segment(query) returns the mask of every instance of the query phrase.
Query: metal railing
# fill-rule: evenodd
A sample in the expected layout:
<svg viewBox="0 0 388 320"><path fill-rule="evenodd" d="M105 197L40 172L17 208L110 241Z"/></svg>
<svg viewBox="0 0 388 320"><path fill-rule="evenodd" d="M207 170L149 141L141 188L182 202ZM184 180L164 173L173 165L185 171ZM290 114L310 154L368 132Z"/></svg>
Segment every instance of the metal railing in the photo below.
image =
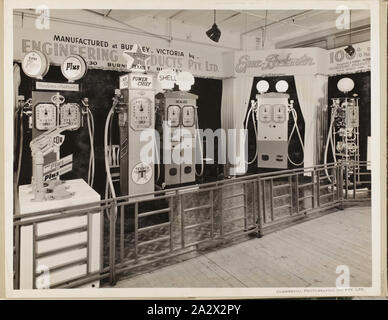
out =
<svg viewBox="0 0 388 320"><path fill-rule="evenodd" d="M335 207L341 208L347 203L353 201L370 201L371 187L370 171L366 170L368 162L351 163L338 162L325 165L246 176L193 186L162 190L139 196L127 196L104 200L87 205L65 208L61 211L51 210L14 216L15 253L14 258L14 287L19 289L20 239L21 228L33 227L33 282L39 275L36 270L40 258L82 248L87 249L84 257L52 267L50 273L78 265L86 264L86 270L83 275L70 280L50 284L50 288L68 287L76 287L98 280L106 280L113 286L119 277L127 274L136 269L184 254L197 251L199 246L214 243L220 240L228 240L240 235L255 233L260 238L272 227L286 225L290 222ZM96 214L100 214L100 263L99 270L93 270L89 264L91 245L88 241L62 247L53 251L38 252L37 248L40 241L75 233L86 232L89 239L91 217ZM54 232L44 236L38 236L36 232L38 224L46 222L64 219L72 217L86 217L85 225L64 231Z"/></svg>

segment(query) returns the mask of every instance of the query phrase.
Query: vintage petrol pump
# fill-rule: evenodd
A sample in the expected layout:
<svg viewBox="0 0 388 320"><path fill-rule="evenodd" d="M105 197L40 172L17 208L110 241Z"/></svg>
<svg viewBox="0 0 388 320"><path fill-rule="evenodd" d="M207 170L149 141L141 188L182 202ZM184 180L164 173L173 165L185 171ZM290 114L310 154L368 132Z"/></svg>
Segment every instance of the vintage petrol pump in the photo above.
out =
<svg viewBox="0 0 388 320"><path fill-rule="evenodd" d="M62 74L68 79L69 83L57 83L42 81L48 70L50 64L47 57L41 52L35 50L27 53L22 62L22 68L25 74L30 77L36 79L34 83L34 88L31 93L31 97L24 103L24 97L20 97L19 105L20 119L22 129L23 115L27 115L32 137L32 143L36 140L43 134L49 131L55 132L55 128L61 128L61 131L75 131L87 125L90 141L90 150L88 180L88 185L93 185L94 171L94 125L93 116L89 108L88 98L83 97L78 83L72 83L82 78L87 71L86 63L81 56L73 55L66 57L61 66ZM43 181L48 182L54 179L59 180L60 175L64 174L72 170L72 155L68 156L61 160L59 149L56 149L56 152L52 151L45 153L43 159L44 170L43 171ZM18 183L21 166L22 149L24 137L21 132L19 142L20 148L16 183ZM64 135L59 134L55 137L51 137L57 145L62 144L65 137Z"/></svg>
<svg viewBox="0 0 388 320"><path fill-rule="evenodd" d="M255 132L257 142L256 147L256 152L254 158L249 163L254 162L257 158L257 166L260 168L275 168L284 169L288 167L288 161L297 166L303 164L303 161L299 163L295 163L290 156L289 151L289 144L292 136L296 130L302 148L304 148L303 141L297 123L297 114L293 106L293 100L289 100L289 94L286 93L288 86L287 81L281 80L276 83L276 88L277 92L273 92L267 93L269 86L268 81L262 80L257 83L257 89L259 93L256 97L256 101L252 101L251 106L248 112L245 126L247 129L249 118L252 117L253 125ZM289 113L292 115L293 125L292 129L290 133L288 131Z"/></svg>
<svg viewBox="0 0 388 320"><path fill-rule="evenodd" d="M123 195L134 195L154 192L154 160L148 162L141 158L142 148L150 141L142 141L141 135L144 130L154 128L155 106L155 102L154 81L152 75L137 73L130 73L120 77L120 88L121 100L119 108L120 146L120 181L121 191Z"/></svg>
<svg viewBox="0 0 388 320"><path fill-rule="evenodd" d="M332 98L330 122L328 134L325 146L324 157L324 163L327 164L329 147L330 145L334 162L341 160L355 164L359 162L360 158L359 141L359 99L357 94L353 94L353 97L347 97L348 93L353 90L354 86L353 80L349 78L341 78L337 84L337 88L346 95L346 97ZM353 165L354 171L359 182L360 180L360 169L358 165Z"/></svg>
<svg viewBox="0 0 388 320"><path fill-rule="evenodd" d="M118 166L120 170L119 175L121 195L137 195L150 193L154 192L154 155L154 149L153 132L155 124L155 86L152 74L146 74L146 56L139 45L134 45L134 51L124 53L129 60L128 64L128 68L131 72L121 76L119 80L119 89L115 91L115 95L112 107L109 112L106 120L104 136L105 166L107 177L107 187L105 197L116 197L116 193L112 177L111 167L113 150L113 146L110 135L115 114L117 113L120 138L120 143L118 147ZM145 151L150 142L151 139L151 144L150 153Z"/></svg>
<svg viewBox="0 0 388 320"><path fill-rule="evenodd" d="M157 128L161 138L163 150L160 152L162 161L161 170L162 186L167 186L191 183L195 182L196 176L196 141L198 125L197 112L197 107L196 103L198 96L185 91L166 91L163 93L159 93L156 97L158 114L160 122Z"/></svg>

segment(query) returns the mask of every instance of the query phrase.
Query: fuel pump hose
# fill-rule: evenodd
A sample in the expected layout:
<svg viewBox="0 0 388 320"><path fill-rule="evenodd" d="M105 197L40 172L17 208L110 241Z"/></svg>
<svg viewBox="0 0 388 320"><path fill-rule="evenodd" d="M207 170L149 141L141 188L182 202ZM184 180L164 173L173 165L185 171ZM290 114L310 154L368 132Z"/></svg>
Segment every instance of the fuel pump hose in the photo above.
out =
<svg viewBox="0 0 388 320"><path fill-rule="evenodd" d="M201 162L201 169L199 174L196 170L197 177L198 176L202 176L204 171L203 154L203 148L201 139L199 133L199 127L198 116L197 107L195 110L195 115L196 133L196 137L198 141L199 145L200 154Z"/></svg>
<svg viewBox="0 0 388 320"><path fill-rule="evenodd" d="M109 112L107 118L105 125L104 134L104 146L105 160L105 164L106 176L111 193L113 198L116 198L116 195L114 187L110 170L109 165L109 156L108 139L108 135L110 124L111 117L113 116L115 110L115 106L112 106L112 107Z"/></svg>
<svg viewBox="0 0 388 320"><path fill-rule="evenodd" d="M293 118L294 122L294 124L288 139L288 147L289 145L291 140L292 134L293 136L294 131L296 131L298 136L301 147L302 147L303 153L303 155L305 151L304 148L303 140L300 133L299 129L297 125L297 119L298 119L296 111L294 108L291 108L291 114ZM288 154L288 159L292 165L299 166L303 164L304 162L304 160L298 163L294 162Z"/></svg>

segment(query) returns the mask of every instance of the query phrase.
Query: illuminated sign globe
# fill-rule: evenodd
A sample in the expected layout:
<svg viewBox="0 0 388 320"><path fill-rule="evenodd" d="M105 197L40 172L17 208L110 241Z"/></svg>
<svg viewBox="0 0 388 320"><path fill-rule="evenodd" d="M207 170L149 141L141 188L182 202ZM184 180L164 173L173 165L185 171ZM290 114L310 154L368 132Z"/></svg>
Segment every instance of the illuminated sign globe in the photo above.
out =
<svg viewBox="0 0 388 320"><path fill-rule="evenodd" d="M158 74L157 78L160 85L163 90L173 89L176 81L177 81L176 78L177 76L175 71L171 69L162 69Z"/></svg>
<svg viewBox="0 0 388 320"><path fill-rule="evenodd" d="M24 73L28 76L32 78L41 79L46 75L49 69L50 65L50 63L48 57L40 51L36 50L34 50L26 53L22 61L22 69Z"/></svg>
<svg viewBox="0 0 388 320"><path fill-rule="evenodd" d="M287 91L289 87L287 82L285 80L281 80L276 83L275 87L277 91L277 92L282 93L286 92Z"/></svg>
<svg viewBox="0 0 388 320"><path fill-rule="evenodd" d="M61 65L61 71L63 75L69 82L73 82L80 79L86 74L87 70L87 64L83 57L79 55L70 55L64 59Z"/></svg>
<svg viewBox="0 0 388 320"><path fill-rule="evenodd" d="M348 78L343 78L338 81L337 86L338 90L344 93L346 93L352 91L354 87L354 82L352 79Z"/></svg>
<svg viewBox="0 0 388 320"><path fill-rule="evenodd" d="M267 92L269 88L269 83L265 80L260 80L257 84L256 86L257 90L260 94L263 93Z"/></svg>
<svg viewBox="0 0 388 320"><path fill-rule="evenodd" d="M189 72L185 71L178 73L176 78L176 82L178 85L180 90L185 91L189 91L194 83L195 80L193 75Z"/></svg>

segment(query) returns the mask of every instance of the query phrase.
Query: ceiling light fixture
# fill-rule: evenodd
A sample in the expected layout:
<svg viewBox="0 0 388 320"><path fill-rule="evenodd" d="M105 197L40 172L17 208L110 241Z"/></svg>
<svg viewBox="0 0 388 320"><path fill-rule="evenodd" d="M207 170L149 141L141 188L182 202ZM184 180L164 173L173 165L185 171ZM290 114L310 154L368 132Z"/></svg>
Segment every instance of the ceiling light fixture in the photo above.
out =
<svg viewBox="0 0 388 320"><path fill-rule="evenodd" d="M207 31L206 30L206 34L212 41L217 42L219 41L221 35L221 31L216 24L216 10L214 10L214 23L211 28Z"/></svg>
<svg viewBox="0 0 388 320"><path fill-rule="evenodd" d="M351 41L351 30L352 32L351 25L351 9L349 12L350 16L349 19L350 17L349 26L349 45L343 50L351 57L353 57L355 53L355 48L352 46Z"/></svg>

